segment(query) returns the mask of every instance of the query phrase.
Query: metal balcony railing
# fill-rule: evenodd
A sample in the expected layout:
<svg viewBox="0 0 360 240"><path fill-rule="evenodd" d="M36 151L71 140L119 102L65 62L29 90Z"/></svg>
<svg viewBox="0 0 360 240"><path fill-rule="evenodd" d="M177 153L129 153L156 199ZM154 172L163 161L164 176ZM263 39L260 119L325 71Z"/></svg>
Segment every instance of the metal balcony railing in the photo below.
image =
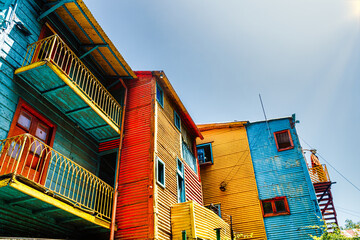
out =
<svg viewBox="0 0 360 240"><path fill-rule="evenodd" d="M102 180L87 170L55 150L30 134L24 134L17 136L11 137L0 141L0 175L12 173L16 175L20 175L44 187L52 193L69 201L76 206L88 212L92 212L102 219L109 220L111 216L114 189Z"/></svg>
<svg viewBox="0 0 360 240"><path fill-rule="evenodd" d="M85 65L67 45L63 41L58 35L52 35L54 36L47 37L29 45L22 65L23 67L41 61L48 61L56 65L69 79L74 86L87 97L89 101L93 103L102 113L106 115L116 127L120 129L122 107Z"/></svg>
<svg viewBox="0 0 360 240"><path fill-rule="evenodd" d="M314 166L308 169L311 179L312 183L316 183L329 182L330 180L330 178L325 164L322 165Z"/></svg>

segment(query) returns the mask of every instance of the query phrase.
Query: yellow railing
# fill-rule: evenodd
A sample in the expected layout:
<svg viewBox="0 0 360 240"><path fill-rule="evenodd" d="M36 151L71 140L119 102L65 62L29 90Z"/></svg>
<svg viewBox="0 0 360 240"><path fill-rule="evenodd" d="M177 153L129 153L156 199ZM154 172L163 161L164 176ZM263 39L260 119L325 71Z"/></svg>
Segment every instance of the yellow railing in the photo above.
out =
<svg viewBox="0 0 360 240"><path fill-rule="evenodd" d="M112 205L113 199L114 189L89 171L82 167L33 136L29 134L25 134L17 136L11 137L0 141L0 175L12 173L22 176L44 187L56 195L69 201L73 204L87 211L94 213L100 218L107 220L111 218Z"/></svg>
<svg viewBox="0 0 360 240"><path fill-rule="evenodd" d="M330 180L330 178L325 164L321 165L320 165L312 167L308 169L309 171L310 176L313 183L329 182Z"/></svg>
<svg viewBox="0 0 360 240"><path fill-rule="evenodd" d="M39 61L49 61L58 66L61 70L80 91L104 114L120 129L122 107L116 100L75 54L62 40L58 35L52 35L54 36L47 37L29 45L22 66L26 66Z"/></svg>

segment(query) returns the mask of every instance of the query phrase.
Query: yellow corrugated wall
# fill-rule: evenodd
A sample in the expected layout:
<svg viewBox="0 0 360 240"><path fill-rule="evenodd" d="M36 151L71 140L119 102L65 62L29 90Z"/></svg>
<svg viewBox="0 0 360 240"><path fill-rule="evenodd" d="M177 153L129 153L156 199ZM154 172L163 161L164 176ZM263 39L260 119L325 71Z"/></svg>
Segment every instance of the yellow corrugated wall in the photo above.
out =
<svg viewBox="0 0 360 240"><path fill-rule="evenodd" d="M214 165L201 166L201 176L203 187L204 205L213 204L221 204L222 217L228 221L228 215L231 215L233 219L233 227L235 232L247 235L252 235L252 239L266 239L266 234L258 194L248 141L245 127L228 127L203 131L204 140L197 141L197 144L208 143L212 143ZM219 188L222 182L226 182L226 191L222 192Z"/></svg>
<svg viewBox="0 0 360 240"><path fill-rule="evenodd" d="M222 219L215 214L215 213L193 201L189 201L184 203L174 204L171 208L171 216L173 239L176 240L182 240L182 233L185 229L186 233L187 239L203 239L216 240L216 231L213 229L221 228L220 233L222 239L230 239L231 235L230 230L230 226Z"/></svg>

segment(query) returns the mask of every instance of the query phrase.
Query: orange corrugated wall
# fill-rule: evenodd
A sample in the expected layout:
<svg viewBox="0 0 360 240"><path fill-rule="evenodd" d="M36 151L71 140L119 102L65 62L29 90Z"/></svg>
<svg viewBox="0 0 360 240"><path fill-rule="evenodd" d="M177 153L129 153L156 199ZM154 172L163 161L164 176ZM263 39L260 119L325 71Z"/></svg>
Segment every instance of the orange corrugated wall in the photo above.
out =
<svg viewBox="0 0 360 240"><path fill-rule="evenodd" d="M115 239L148 239L153 238L154 229L153 222L153 188L149 187L153 185L152 160L152 153L151 149L153 140L151 132L152 92L152 75L137 72L139 79L135 79L127 81L128 91L124 130L124 137L121 155L119 182L119 194L116 212L116 218L117 230L115 234Z"/></svg>

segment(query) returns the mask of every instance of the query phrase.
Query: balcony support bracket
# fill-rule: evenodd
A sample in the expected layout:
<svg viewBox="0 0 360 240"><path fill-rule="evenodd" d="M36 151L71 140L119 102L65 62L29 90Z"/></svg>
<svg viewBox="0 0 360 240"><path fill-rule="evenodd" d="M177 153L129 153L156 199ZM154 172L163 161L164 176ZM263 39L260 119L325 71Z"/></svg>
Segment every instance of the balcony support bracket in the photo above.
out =
<svg viewBox="0 0 360 240"><path fill-rule="evenodd" d="M57 1L59 2L52 7L41 14L37 19L37 21L39 21L46 17L48 15L53 12L57 9L63 5L67 3L74 2L74 0L60 0L62 1Z"/></svg>
<svg viewBox="0 0 360 240"><path fill-rule="evenodd" d="M79 59L82 59L89 54L95 50L99 48L99 45L97 45L85 53L81 56L80 55Z"/></svg>

